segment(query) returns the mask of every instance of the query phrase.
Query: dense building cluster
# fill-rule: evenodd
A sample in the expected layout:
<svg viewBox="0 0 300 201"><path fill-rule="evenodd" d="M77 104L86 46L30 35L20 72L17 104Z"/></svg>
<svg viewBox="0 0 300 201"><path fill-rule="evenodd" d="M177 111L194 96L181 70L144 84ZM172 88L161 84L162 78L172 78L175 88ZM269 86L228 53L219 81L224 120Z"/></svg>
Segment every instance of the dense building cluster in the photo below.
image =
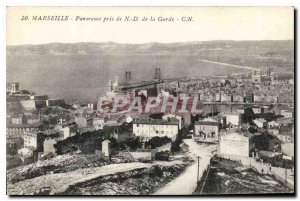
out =
<svg viewBox="0 0 300 201"><path fill-rule="evenodd" d="M109 146L111 139L115 139L117 143L126 143L132 146L129 141L140 143L141 148L147 149L151 140L156 137L161 138L167 137L174 142L179 139L190 138L202 143L213 143L218 145L218 153L222 155L237 155L243 157L260 157L260 153L274 153L268 155L272 157L277 155L293 158L293 153L282 150L281 145L288 143L293 147L294 139L294 90L293 73L275 73L270 71L264 72L257 70L247 74L239 73L230 75L205 77L197 79L162 79L160 68L155 68L154 81L135 82L130 71L126 71L124 83L109 80L107 93L101 99L104 107L113 107L113 101L117 96L124 95L130 100L137 96L142 97L142 101L147 101L148 97L197 97L202 106L202 113L194 114L189 111L184 113L172 112L168 109L166 113L161 113L155 108L151 108L150 113L129 112L124 108L118 108L117 112L113 113L108 112L100 113L97 103L76 102L71 105L66 104L63 99L49 99L47 95L37 95L28 90L19 90L19 83L8 83L6 96L8 109L7 116L7 155L10 167L36 162L40 158L50 153L55 154L61 154L56 145L69 147L68 142L74 143L76 136L85 136L98 135L105 145L103 151L106 156L111 153ZM99 152L100 148L93 150Z"/></svg>

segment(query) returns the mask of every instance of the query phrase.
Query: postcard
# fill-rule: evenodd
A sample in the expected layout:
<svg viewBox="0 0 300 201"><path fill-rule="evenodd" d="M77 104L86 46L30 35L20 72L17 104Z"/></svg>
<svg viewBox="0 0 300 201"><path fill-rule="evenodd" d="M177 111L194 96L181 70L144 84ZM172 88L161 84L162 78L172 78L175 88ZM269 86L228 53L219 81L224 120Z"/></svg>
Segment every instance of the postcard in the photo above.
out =
<svg viewBox="0 0 300 201"><path fill-rule="evenodd" d="M192 196L219 195L295 195L295 153L295 110L294 7L288 7L12 7L6 7L7 20L6 71L6 137L7 195L81 195L114 196L137 195L149 196L162 195L172 196L177 195Z"/></svg>

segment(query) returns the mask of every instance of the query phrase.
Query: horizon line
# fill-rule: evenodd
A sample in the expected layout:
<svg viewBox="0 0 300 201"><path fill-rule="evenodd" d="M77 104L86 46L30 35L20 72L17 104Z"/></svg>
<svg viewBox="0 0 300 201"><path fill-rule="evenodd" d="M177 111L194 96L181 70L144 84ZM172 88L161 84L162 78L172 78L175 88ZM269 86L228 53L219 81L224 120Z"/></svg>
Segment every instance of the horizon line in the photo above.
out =
<svg viewBox="0 0 300 201"><path fill-rule="evenodd" d="M227 41L236 42L254 42L273 41L294 41L294 39L274 39L268 40L264 39L258 40L240 40L226 39L224 40L207 40L199 41L201 40L193 41L186 41L168 42L157 42L157 41L138 43L127 43L111 41L94 42L90 41L74 42L54 42L40 43L34 44L30 43L24 44L6 44L6 47L11 46L9 47L16 46L36 46L41 45L60 44L70 44L89 43L99 43L97 44L104 43L110 43L128 45L135 45L154 44L167 44L186 43L193 43L212 42L223 42Z"/></svg>

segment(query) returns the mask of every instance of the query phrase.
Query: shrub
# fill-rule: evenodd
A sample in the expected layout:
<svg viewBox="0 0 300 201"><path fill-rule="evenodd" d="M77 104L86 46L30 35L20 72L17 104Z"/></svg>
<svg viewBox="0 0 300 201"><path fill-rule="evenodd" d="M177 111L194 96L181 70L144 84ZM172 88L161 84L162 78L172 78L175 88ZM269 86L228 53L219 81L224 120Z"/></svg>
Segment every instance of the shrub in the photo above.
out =
<svg viewBox="0 0 300 201"><path fill-rule="evenodd" d="M162 137L159 137L157 136L152 138L147 142L145 142L145 148L149 148L154 149L158 147L162 146L168 143L172 142L172 140L166 136Z"/></svg>
<svg viewBox="0 0 300 201"><path fill-rule="evenodd" d="M168 151L163 151L161 152L157 152L155 155L155 160L164 161L168 161L169 160L170 152Z"/></svg>
<svg viewBox="0 0 300 201"><path fill-rule="evenodd" d="M172 152L176 152L180 151L181 148L180 145L182 142L182 140L176 139L175 141L171 143L171 152L174 153Z"/></svg>

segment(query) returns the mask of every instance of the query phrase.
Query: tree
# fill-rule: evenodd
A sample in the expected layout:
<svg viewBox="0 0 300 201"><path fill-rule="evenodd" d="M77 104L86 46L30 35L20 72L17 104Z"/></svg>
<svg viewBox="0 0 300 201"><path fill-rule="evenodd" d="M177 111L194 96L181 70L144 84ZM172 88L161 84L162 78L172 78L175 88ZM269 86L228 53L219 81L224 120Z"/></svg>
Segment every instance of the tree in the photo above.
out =
<svg viewBox="0 0 300 201"><path fill-rule="evenodd" d="M162 137L160 137L156 136L152 138L148 141L147 146L152 149L156 149L154 148L159 147L171 142L172 140L166 136Z"/></svg>
<svg viewBox="0 0 300 201"><path fill-rule="evenodd" d="M183 141L177 138L174 142L171 143L171 151L172 153L180 151L181 148L180 145L182 142Z"/></svg>
<svg viewBox="0 0 300 201"><path fill-rule="evenodd" d="M166 161L170 160L169 159L170 154L169 151L163 151L161 152L157 152L155 155L155 160Z"/></svg>
<svg viewBox="0 0 300 201"><path fill-rule="evenodd" d="M137 148L141 148L142 146L142 142L139 136L138 137L132 138L127 139L126 141L120 144L120 148L122 149L126 149L124 148L128 147L132 150L136 150Z"/></svg>

